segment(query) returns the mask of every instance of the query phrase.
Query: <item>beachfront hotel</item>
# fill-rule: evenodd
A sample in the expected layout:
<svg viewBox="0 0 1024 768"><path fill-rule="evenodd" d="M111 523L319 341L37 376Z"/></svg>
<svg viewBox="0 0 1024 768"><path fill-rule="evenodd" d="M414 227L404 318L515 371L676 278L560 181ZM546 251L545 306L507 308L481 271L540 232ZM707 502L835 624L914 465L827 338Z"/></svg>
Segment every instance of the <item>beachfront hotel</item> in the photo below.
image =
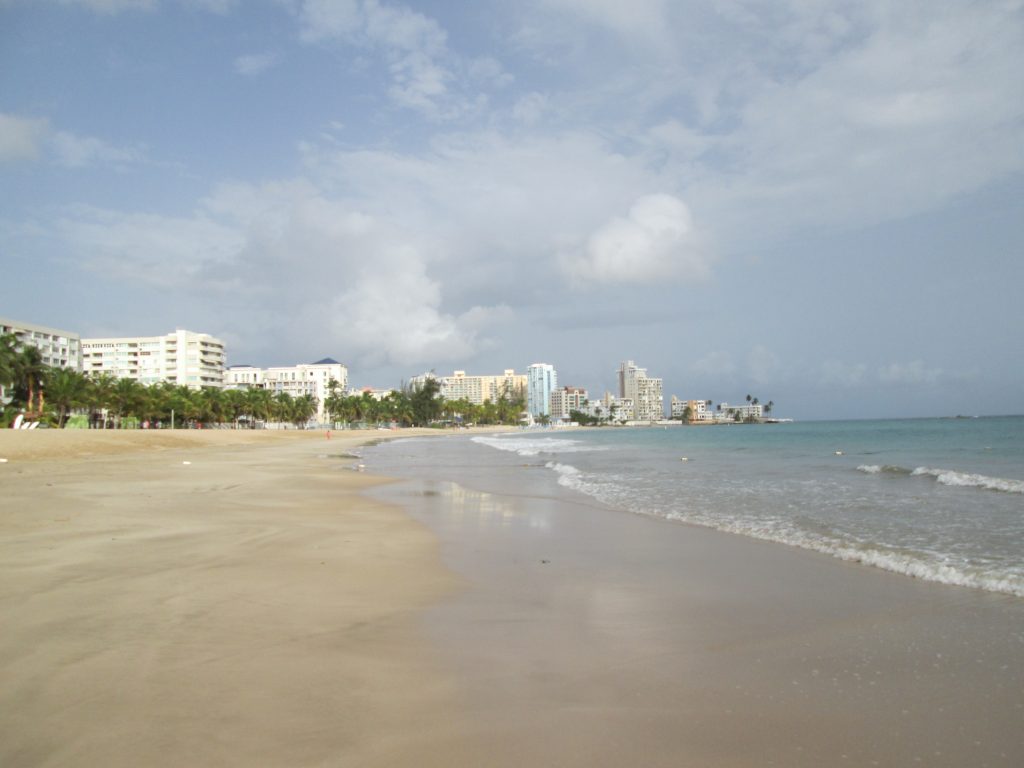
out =
<svg viewBox="0 0 1024 768"><path fill-rule="evenodd" d="M622 361L618 372L619 382L619 398L632 400L634 411L633 418L638 421L654 422L664 418L663 392L663 383L661 378L654 378L647 375L646 369L638 367L632 360Z"/></svg>
<svg viewBox="0 0 1024 768"><path fill-rule="evenodd" d="M40 352L43 364L57 368L68 368L78 371L82 371L82 343L78 333L0 317L0 334L13 335L20 347L35 346Z"/></svg>
<svg viewBox="0 0 1024 768"><path fill-rule="evenodd" d="M688 423L708 423L715 420L714 413L708 410L708 400L682 400L673 395L671 399L670 408L670 418L676 420L683 420L687 413L688 408Z"/></svg>
<svg viewBox="0 0 1024 768"><path fill-rule="evenodd" d="M557 374L553 365L544 363L536 363L529 366L527 373L527 410L533 418L544 417L551 417L551 399L552 393L557 387Z"/></svg>
<svg viewBox="0 0 1024 768"><path fill-rule="evenodd" d="M331 358L325 358L314 363L289 366L262 368L246 365L230 366L223 374L223 386L227 389L265 389L277 393L286 393L294 398L308 395L314 398L317 405L317 422L326 422L325 403L329 395L333 381L339 393L344 393L348 385L348 371L346 366Z"/></svg>
<svg viewBox="0 0 1024 768"><path fill-rule="evenodd" d="M525 393L527 385L527 376L523 374L516 374L513 369L505 369L502 375L488 375L470 376L463 370L455 370L452 376L439 377L432 373L428 373L412 378L409 384L414 388L421 387L429 377L435 379L440 387L439 393L442 398L449 401L464 399L475 405L481 405L486 401L497 402L503 395L510 398L521 396Z"/></svg>
<svg viewBox="0 0 1024 768"><path fill-rule="evenodd" d="M110 375L120 379L131 379L147 385L165 382L197 389L204 387L222 388L226 356L223 342L207 334L178 329L163 336L103 338L89 338L81 340L83 372L91 376Z"/></svg>
<svg viewBox="0 0 1024 768"><path fill-rule="evenodd" d="M566 421L571 419L570 415L573 411L586 412L588 401L588 392L582 388L565 386L551 392L551 420Z"/></svg>

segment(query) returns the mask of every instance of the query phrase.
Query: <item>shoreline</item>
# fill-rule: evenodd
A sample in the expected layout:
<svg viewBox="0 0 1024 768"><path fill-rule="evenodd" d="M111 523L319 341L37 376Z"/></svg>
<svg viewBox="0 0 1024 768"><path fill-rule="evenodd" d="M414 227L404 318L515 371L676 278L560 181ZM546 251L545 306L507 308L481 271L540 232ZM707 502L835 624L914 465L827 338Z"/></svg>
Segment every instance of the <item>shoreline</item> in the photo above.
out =
<svg viewBox="0 0 1024 768"><path fill-rule="evenodd" d="M466 743L490 764L761 766L766 765L1018 765L1024 758L1024 671L1024 602L1018 597L924 581L815 552L709 528L616 510L564 489L538 467L482 455L477 464L459 458L445 478L403 455L412 469L402 482L373 489L374 497L401 504L440 538L443 560L468 586L426 609L434 644L447 651L447 666L474 712ZM381 471L395 475L386 460Z"/></svg>

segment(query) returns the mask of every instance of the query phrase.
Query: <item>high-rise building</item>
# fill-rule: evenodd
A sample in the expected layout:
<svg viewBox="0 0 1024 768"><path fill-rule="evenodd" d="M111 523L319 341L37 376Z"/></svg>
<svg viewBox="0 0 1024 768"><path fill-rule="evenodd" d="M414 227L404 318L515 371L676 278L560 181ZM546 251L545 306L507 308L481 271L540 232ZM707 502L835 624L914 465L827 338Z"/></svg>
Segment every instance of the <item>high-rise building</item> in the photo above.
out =
<svg viewBox="0 0 1024 768"><path fill-rule="evenodd" d="M551 394L557 387L557 375L553 365L541 363L536 363L529 366L527 373L527 410L534 417L551 416Z"/></svg>
<svg viewBox="0 0 1024 768"><path fill-rule="evenodd" d="M620 398L633 400L634 419L638 421L656 421L664 418L663 392L663 383L661 378L648 377L646 369L640 368L630 359L621 363L618 373L619 381L619 394Z"/></svg>
<svg viewBox="0 0 1024 768"><path fill-rule="evenodd" d="M556 420L569 420L572 411L585 412L588 404L588 395L586 389L566 386L554 390L551 394L551 419Z"/></svg>
<svg viewBox="0 0 1024 768"><path fill-rule="evenodd" d="M163 382L186 386L196 389L203 387L222 387L226 356L223 342L209 335L180 329L164 336L146 337L92 338L82 339L83 371L90 375L108 374L118 378L132 379L147 385Z"/></svg>
<svg viewBox="0 0 1024 768"><path fill-rule="evenodd" d="M0 334L9 334L15 336L19 347L34 346L39 350L44 364L51 367L70 368L77 371L82 371L82 357L81 340L78 333L48 327L4 318L0 318Z"/></svg>

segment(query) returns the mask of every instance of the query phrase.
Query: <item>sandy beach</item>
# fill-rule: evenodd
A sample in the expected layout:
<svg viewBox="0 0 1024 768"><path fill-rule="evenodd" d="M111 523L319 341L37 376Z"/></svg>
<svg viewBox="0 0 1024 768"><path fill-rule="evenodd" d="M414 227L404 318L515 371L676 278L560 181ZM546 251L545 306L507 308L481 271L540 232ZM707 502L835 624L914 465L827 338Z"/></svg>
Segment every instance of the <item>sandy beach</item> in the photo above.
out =
<svg viewBox="0 0 1024 768"><path fill-rule="evenodd" d="M470 466L462 483L429 477L397 483L354 470L350 451L383 433L264 432L0 432L0 652L0 764L7 766L500 766L1019 765L1024 755L1024 600L932 584L764 542L603 510L553 491L528 467L490 479Z"/></svg>
<svg viewBox="0 0 1024 768"><path fill-rule="evenodd" d="M453 589L455 581L439 562L434 537L398 509L370 500L360 492L381 480L351 470L346 451L380 433L335 433L329 442L322 432L4 432L0 435L0 529L0 764L5 766L450 765L438 742L455 744L450 680L440 673L416 619L423 607Z"/></svg>

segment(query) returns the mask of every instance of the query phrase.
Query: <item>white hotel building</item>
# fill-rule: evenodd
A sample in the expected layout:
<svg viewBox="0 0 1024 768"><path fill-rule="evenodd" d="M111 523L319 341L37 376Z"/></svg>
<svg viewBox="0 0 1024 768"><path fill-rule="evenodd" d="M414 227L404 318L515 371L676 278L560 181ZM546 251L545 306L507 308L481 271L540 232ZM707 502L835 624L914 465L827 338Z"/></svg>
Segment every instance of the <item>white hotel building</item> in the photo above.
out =
<svg viewBox="0 0 1024 768"><path fill-rule="evenodd" d="M82 371L93 376L108 374L118 378L132 379L146 385L167 382L196 389L203 387L222 387L226 356L223 342L209 335L180 329L163 336L145 337L90 338L81 340L83 362Z"/></svg>
<svg viewBox="0 0 1024 768"><path fill-rule="evenodd" d="M317 421L323 423L326 419L325 402L330 392L331 381L336 382L339 393L345 394L348 384L348 372L346 366L329 357L311 364L300 364L293 366L262 368L246 365L232 366L225 371L223 377L223 386L227 389L266 389L276 393L286 393L295 398L310 394L315 400L317 405Z"/></svg>
<svg viewBox="0 0 1024 768"><path fill-rule="evenodd" d="M491 375L469 376L462 370L455 370L452 376L439 377L431 373L424 374L410 379L410 385L415 388L423 386L427 378L433 378L438 381L440 388L439 393L442 398L449 401L464 399L475 405L481 405L486 401L497 402L504 393L509 397L516 397L524 394L527 386L527 376L523 374L515 374L514 369L505 369L502 375Z"/></svg>
<svg viewBox="0 0 1024 768"><path fill-rule="evenodd" d="M0 334L15 336L20 347L33 346L39 349L44 364L50 367L70 368L77 371L82 371L82 357L81 340L79 334L68 331L4 318L0 318Z"/></svg>
<svg viewBox="0 0 1024 768"><path fill-rule="evenodd" d="M566 386L555 390L551 394L551 420L556 421L570 421L572 411L585 412L588 406L588 392L582 388Z"/></svg>
<svg viewBox="0 0 1024 768"><path fill-rule="evenodd" d="M648 377L646 369L640 368L630 359L621 363L618 374L619 378L619 394L620 398L633 400L634 410L634 420L652 422L664 419L663 389L663 383L661 378Z"/></svg>

